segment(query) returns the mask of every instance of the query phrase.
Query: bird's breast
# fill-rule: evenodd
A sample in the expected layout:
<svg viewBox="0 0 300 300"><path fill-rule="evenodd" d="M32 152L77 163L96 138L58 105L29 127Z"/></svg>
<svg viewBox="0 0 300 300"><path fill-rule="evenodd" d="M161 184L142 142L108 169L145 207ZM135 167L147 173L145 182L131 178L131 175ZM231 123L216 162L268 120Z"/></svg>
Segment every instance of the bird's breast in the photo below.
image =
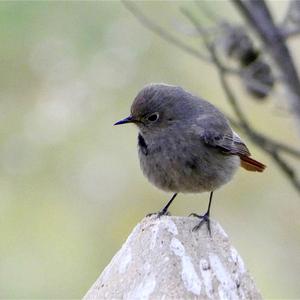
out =
<svg viewBox="0 0 300 300"><path fill-rule="evenodd" d="M198 140L188 139L184 136L174 135L163 135L149 138L140 133L138 137L138 150L141 168L145 176L156 186L164 190L175 192L192 192L211 191L230 180L239 163L238 157L226 156L208 147L199 139Z"/></svg>

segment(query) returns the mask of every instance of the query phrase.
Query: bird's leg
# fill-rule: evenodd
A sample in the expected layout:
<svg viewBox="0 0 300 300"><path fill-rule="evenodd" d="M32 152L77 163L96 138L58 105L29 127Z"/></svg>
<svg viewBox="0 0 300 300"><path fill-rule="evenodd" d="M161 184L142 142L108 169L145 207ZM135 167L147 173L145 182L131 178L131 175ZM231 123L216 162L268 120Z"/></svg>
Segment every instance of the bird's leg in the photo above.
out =
<svg viewBox="0 0 300 300"><path fill-rule="evenodd" d="M168 209L171 204L177 195L177 194L176 192L168 202L164 208L158 212L156 213L151 213L146 216L149 217L155 214L159 217L158 218L164 215L169 215Z"/></svg>
<svg viewBox="0 0 300 300"><path fill-rule="evenodd" d="M204 215L200 215L193 213L190 214L190 216L193 216L198 218L201 219L201 220L198 225L195 226L192 230L192 231L196 231L200 229L203 224L205 223L207 224L207 228L210 236L211 236L211 231L209 215L210 217L210 211L213 194L213 190L210 194L209 201L209 203L207 211Z"/></svg>

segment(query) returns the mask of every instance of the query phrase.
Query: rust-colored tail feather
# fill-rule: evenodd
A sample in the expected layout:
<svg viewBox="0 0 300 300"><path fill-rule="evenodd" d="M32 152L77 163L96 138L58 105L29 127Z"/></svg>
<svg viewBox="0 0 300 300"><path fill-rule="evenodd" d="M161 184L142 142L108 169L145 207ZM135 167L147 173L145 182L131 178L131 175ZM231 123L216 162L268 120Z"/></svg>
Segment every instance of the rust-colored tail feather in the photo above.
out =
<svg viewBox="0 0 300 300"><path fill-rule="evenodd" d="M249 171L252 171L263 172L266 167L267 166L263 164L258 161L257 161L253 159L248 156L244 155L240 155L241 163L241 167Z"/></svg>

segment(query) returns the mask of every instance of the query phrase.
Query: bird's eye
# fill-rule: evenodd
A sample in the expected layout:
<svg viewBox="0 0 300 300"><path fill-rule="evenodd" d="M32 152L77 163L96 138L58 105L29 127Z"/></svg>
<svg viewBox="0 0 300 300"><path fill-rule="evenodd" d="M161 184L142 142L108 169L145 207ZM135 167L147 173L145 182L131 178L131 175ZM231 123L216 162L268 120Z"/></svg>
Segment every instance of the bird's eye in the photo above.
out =
<svg viewBox="0 0 300 300"><path fill-rule="evenodd" d="M159 115L158 113L154 113L147 117L147 119L151 122L155 122L157 119L158 121Z"/></svg>

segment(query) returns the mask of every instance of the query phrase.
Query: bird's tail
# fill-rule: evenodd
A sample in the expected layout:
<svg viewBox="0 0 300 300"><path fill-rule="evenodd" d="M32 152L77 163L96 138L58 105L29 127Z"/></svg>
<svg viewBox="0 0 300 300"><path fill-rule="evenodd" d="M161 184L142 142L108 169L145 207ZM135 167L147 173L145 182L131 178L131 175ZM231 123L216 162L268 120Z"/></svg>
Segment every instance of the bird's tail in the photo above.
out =
<svg viewBox="0 0 300 300"><path fill-rule="evenodd" d="M263 164L258 161L257 161L253 159L248 156L244 155L240 155L241 163L241 167L249 171L252 171L263 172L266 167L267 166Z"/></svg>

